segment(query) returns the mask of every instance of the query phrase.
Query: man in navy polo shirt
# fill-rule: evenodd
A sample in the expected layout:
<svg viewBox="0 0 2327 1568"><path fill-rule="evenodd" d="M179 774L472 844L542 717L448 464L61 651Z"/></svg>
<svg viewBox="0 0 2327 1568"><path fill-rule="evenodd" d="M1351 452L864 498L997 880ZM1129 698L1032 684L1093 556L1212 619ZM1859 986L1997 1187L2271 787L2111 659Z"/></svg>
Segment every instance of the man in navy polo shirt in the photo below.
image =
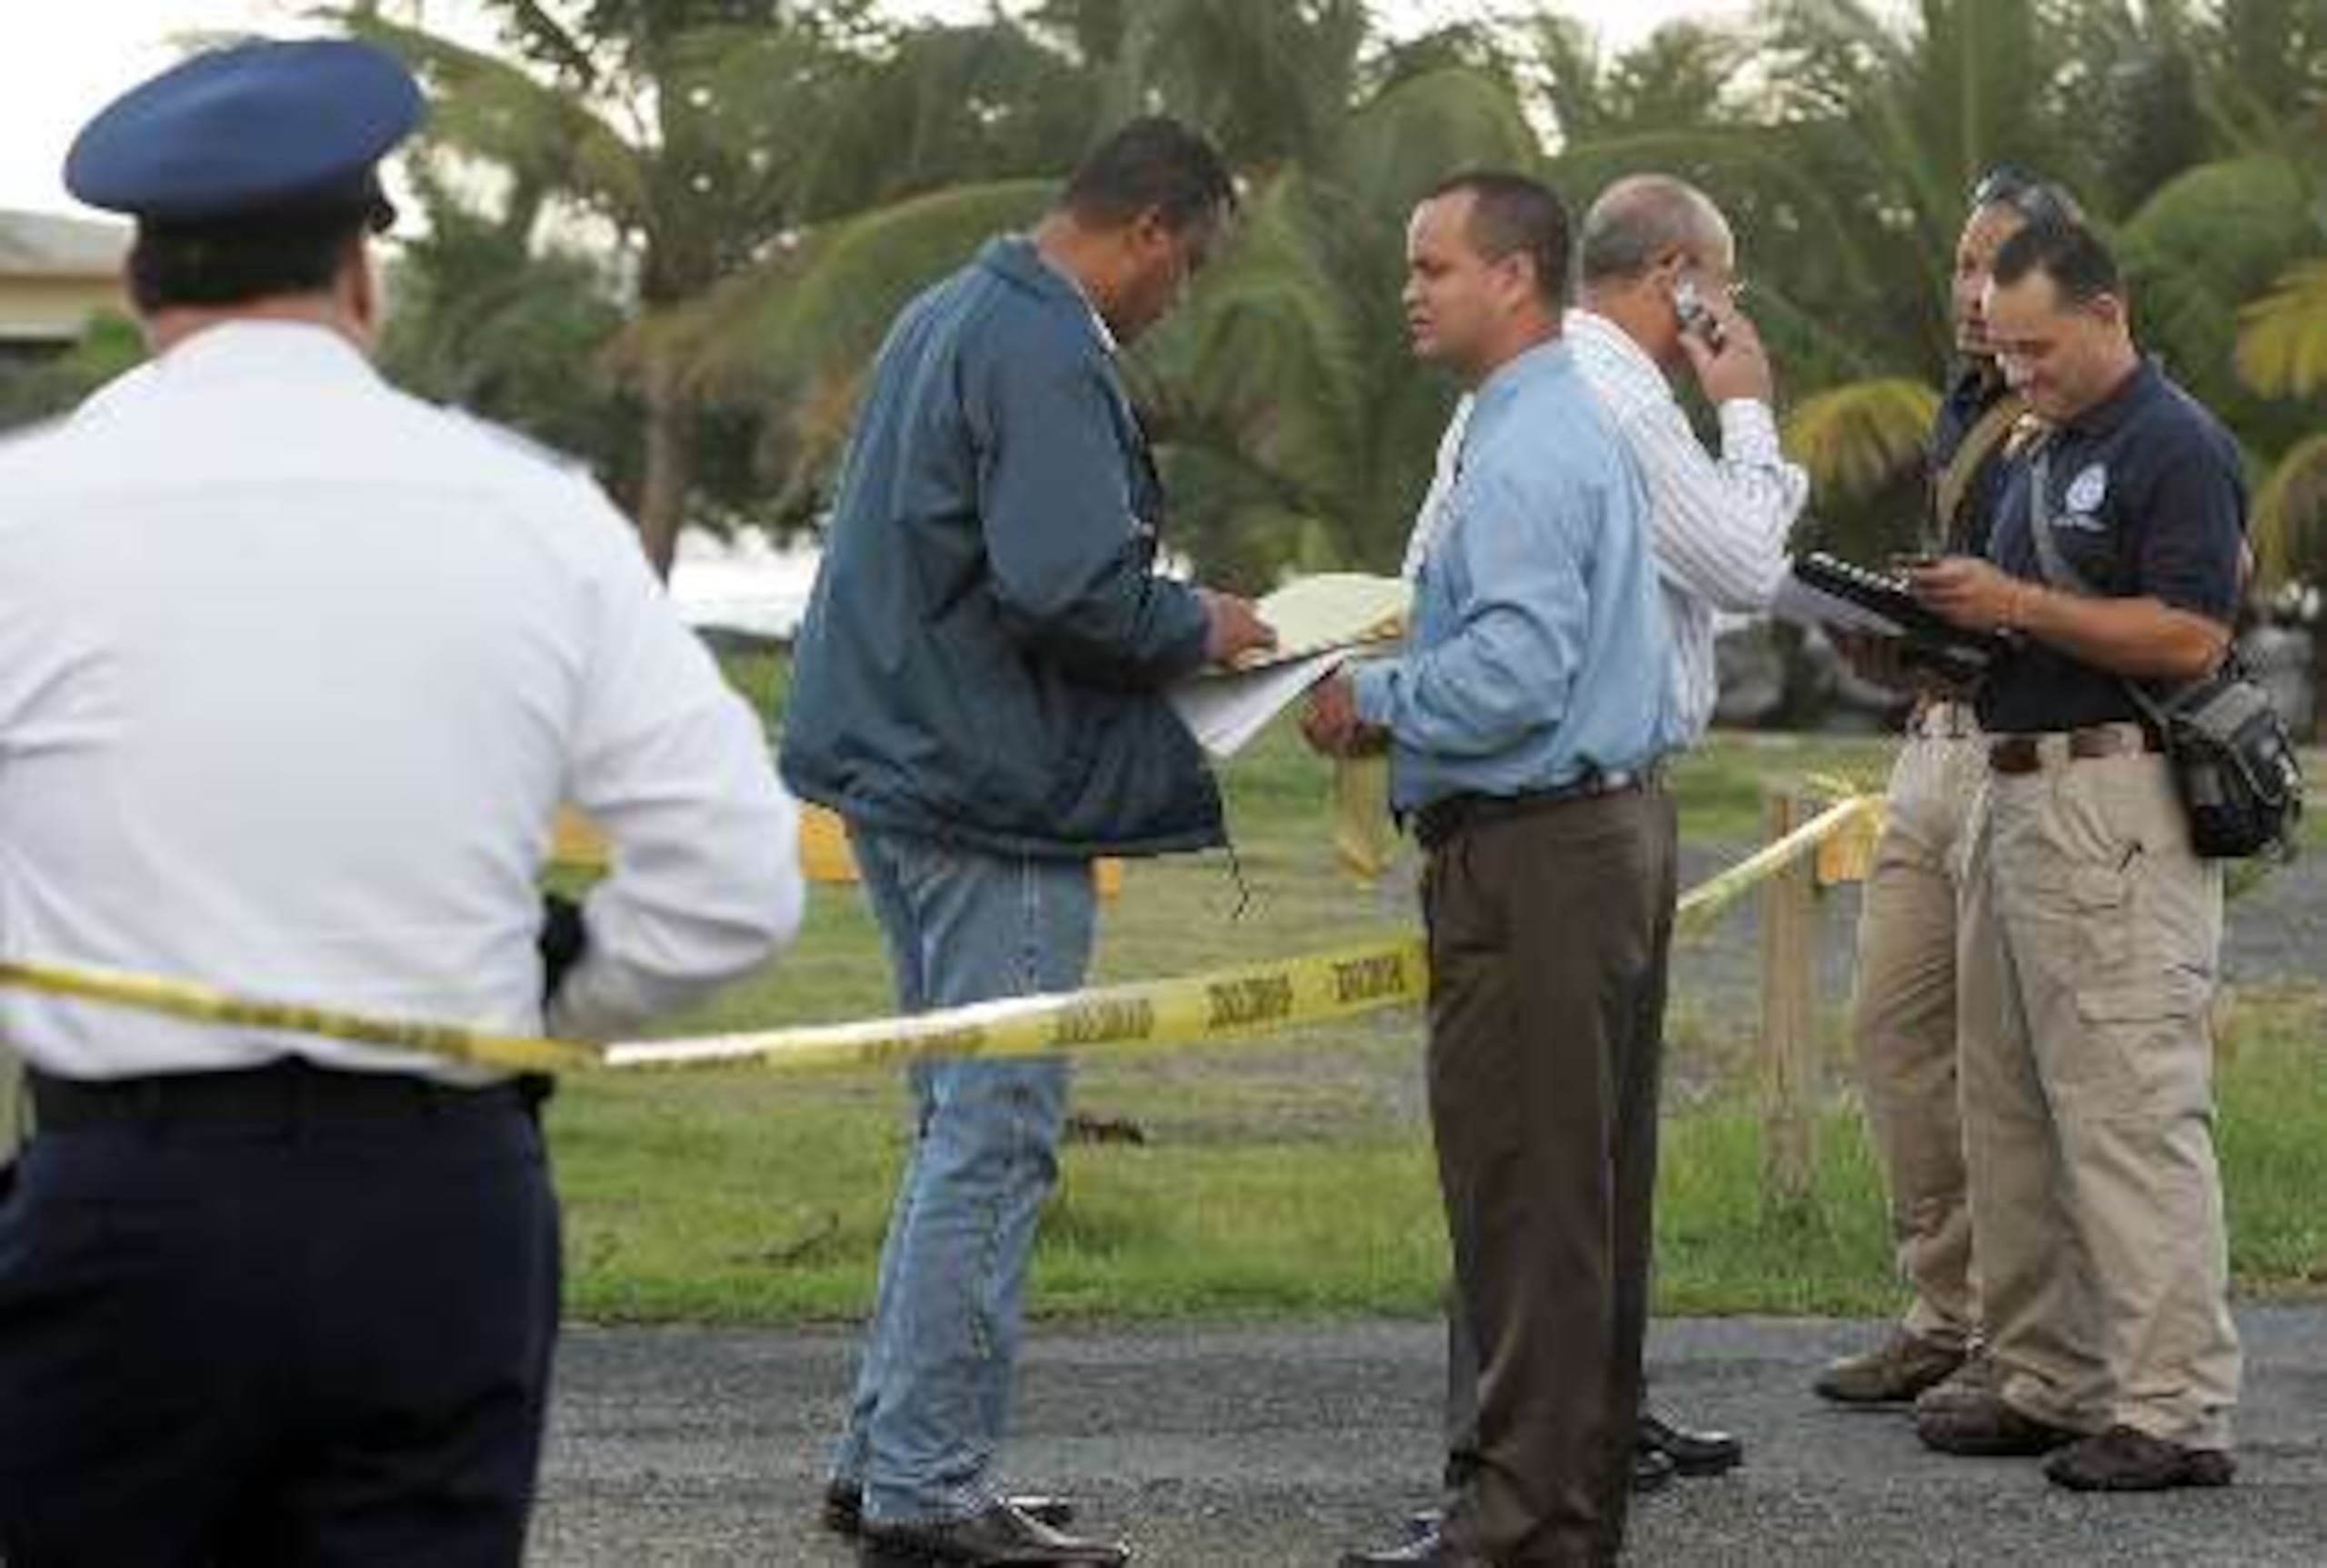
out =
<svg viewBox="0 0 2327 1568"><path fill-rule="evenodd" d="M1958 940L1965 863L1974 807L1983 794L1988 757L1968 694L1899 666L1893 640L1843 638L1843 647L1865 676L1914 692L1916 699L1885 793L1883 826L1863 889L1851 1025L1870 1137L1883 1168L1897 1273L1913 1293L1906 1311L1877 1344L1829 1363L1815 1379L1815 1392L1836 1403L1870 1407L1945 1400L1987 1382L1959 1094ZM1923 537L1952 554L1984 554L2009 467L2007 442L2028 411L1997 364L1983 310L1992 267L2004 242L2032 222L2080 214L2067 191L2011 165L1998 165L1976 185L1954 254L1952 295L1959 366L1933 423L1929 443L1929 511Z"/></svg>
<svg viewBox="0 0 2327 1568"><path fill-rule="evenodd" d="M2242 574L2244 504L2235 445L2219 424L2132 346L2121 275L2105 247L2080 225L2047 220L2021 230L1998 253L1986 312L2002 365L2046 428L2022 449L2001 500L1987 562L1955 556L1914 575L1919 596L1959 624L2016 634L2022 645L1982 686L1977 714L1989 740L1989 796L1972 846L1963 941L1962 1088L1983 1307L2001 1389L1919 1412L1918 1433L1930 1446L1959 1454L2052 1454L2046 1475L2075 1490L2142 1491L2226 1483L2241 1353L2227 1303L2226 1227L2212 1130L2212 1047L2207 1023L2222 933L2221 871L2193 854L2171 768L2125 686L2129 679L2162 692L2211 673L2225 654Z"/></svg>

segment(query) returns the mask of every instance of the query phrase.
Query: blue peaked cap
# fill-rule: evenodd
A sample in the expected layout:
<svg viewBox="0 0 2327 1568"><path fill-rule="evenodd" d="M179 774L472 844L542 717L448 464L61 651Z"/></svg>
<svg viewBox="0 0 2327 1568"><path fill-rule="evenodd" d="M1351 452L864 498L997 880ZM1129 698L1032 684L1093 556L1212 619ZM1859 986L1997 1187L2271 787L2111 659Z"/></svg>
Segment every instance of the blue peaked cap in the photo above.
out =
<svg viewBox="0 0 2327 1568"><path fill-rule="evenodd" d="M74 195L90 205L161 223L195 223L308 206L358 205L378 194L373 167L420 123L425 105L418 83L404 63L379 46L349 40L255 41L195 55L119 96L82 128L67 155L64 182Z"/></svg>

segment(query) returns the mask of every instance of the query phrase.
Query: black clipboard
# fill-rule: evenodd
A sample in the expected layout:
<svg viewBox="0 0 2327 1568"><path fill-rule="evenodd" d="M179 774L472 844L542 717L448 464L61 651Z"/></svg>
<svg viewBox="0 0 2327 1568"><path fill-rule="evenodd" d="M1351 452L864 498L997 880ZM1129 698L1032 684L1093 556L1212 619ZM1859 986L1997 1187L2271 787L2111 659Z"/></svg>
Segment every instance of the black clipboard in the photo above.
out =
<svg viewBox="0 0 2327 1568"><path fill-rule="evenodd" d="M1867 569L1822 552L1813 552L1794 561L1793 573L1804 587L1853 605L1895 628L1904 659L1957 684L1976 681L2012 650L2012 641L2000 634L1968 630L1943 618L1916 600L1903 577Z"/></svg>

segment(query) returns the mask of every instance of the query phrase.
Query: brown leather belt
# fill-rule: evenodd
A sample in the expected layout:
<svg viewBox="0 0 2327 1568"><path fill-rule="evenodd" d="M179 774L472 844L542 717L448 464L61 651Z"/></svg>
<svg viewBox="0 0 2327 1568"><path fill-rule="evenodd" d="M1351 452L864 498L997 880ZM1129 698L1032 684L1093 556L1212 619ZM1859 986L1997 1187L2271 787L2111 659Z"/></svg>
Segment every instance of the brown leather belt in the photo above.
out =
<svg viewBox="0 0 2327 1568"><path fill-rule="evenodd" d="M2162 750L2157 740L2142 727L2127 722L2090 726L2065 732L2064 757L2056 750L2055 760L2087 760ZM2004 776L2039 773L2046 764L2044 735L2020 734L1992 740L1987 752L1990 770Z"/></svg>

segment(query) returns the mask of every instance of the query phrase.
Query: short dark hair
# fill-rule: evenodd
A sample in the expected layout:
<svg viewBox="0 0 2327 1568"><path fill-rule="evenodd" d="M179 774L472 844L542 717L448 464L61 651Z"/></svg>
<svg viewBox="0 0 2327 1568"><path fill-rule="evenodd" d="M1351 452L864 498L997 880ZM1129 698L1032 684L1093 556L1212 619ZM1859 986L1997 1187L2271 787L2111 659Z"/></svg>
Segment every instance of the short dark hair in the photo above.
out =
<svg viewBox="0 0 2327 1568"><path fill-rule="evenodd" d="M135 307L145 315L171 306L226 307L275 296L319 292L329 287L359 235L384 231L394 221L394 208L380 196L355 203L340 202L195 222L141 221L127 262L129 289Z"/></svg>
<svg viewBox="0 0 2327 1568"><path fill-rule="evenodd" d="M1237 201L1234 182L1219 153L1205 137L1173 118L1159 115L1138 118L1124 125L1088 155L1067 179L1056 205L1080 220L1102 228L1122 227L1154 209L1174 234L1233 210Z"/></svg>
<svg viewBox="0 0 2327 1568"><path fill-rule="evenodd" d="M2059 218L2032 221L2009 237L1996 253L1992 276L1998 286L2012 286L2039 271L2052 280L2062 304L2085 305L2103 295L2122 296L2123 287L2120 268L2109 248L2083 224Z"/></svg>
<svg viewBox="0 0 2327 1568"><path fill-rule="evenodd" d="M1480 255L1495 261L1523 254L1534 264L1538 293L1545 305L1555 310L1565 305L1570 290L1570 220L1564 205L1551 187L1527 175L1505 170L1466 170L1443 180L1425 195L1428 200L1467 192L1473 198L1465 235Z"/></svg>

